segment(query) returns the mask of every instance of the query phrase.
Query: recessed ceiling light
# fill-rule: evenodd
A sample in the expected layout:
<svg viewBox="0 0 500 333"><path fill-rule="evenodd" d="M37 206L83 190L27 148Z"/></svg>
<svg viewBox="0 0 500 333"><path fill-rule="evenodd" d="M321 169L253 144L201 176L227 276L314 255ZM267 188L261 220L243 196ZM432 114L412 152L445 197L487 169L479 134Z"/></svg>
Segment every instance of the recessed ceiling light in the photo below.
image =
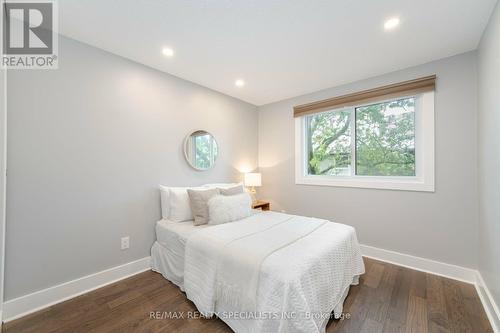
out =
<svg viewBox="0 0 500 333"><path fill-rule="evenodd" d="M235 82L235 85L238 87L243 87L245 85L245 81L241 79L237 79Z"/></svg>
<svg viewBox="0 0 500 333"><path fill-rule="evenodd" d="M385 30L391 30L395 28L400 25L400 19L397 17L393 17L395 18L391 18L386 21L385 20L384 26Z"/></svg>
<svg viewBox="0 0 500 333"><path fill-rule="evenodd" d="M164 47L162 50L163 55L167 57L172 57L174 54L174 52L172 48L168 47Z"/></svg>

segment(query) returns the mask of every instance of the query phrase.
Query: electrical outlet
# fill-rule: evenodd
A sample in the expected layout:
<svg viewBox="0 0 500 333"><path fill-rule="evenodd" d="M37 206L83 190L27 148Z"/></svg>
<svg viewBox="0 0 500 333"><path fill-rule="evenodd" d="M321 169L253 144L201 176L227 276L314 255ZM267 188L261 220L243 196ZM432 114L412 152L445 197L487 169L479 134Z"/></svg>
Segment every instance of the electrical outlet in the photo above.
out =
<svg viewBox="0 0 500 333"><path fill-rule="evenodd" d="M129 248L130 244L130 237L128 236L124 237L122 237L121 240L121 250L125 250Z"/></svg>

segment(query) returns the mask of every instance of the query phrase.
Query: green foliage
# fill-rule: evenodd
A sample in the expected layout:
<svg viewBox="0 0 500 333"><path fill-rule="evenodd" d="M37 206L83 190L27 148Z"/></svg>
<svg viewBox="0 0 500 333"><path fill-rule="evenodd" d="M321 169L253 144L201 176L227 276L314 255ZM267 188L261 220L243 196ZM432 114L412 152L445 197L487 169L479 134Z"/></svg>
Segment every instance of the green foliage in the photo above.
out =
<svg viewBox="0 0 500 333"><path fill-rule="evenodd" d="M410 98L392 102L372 105L358 108L356 110L356 154L357 158L356 163L356 170L358 175L384 176L415 176L415 134L414 129L415 125L414 114L414 99Z"/></svg>
<svg viewBox="0 0 500 333"><path fill-rule="evenodd" d="M210 168L214 162L217 155L217 146L214 141L211 135L207 134L207 135L196 136L195 141L195 159L196 157L195 163L196 167L204 169Z"/></svg>
<svg viewBox="0 0 500 333"><path fill-rule="evenodd" d="M308 131L308 155L309 174L320 175L351 175L352 152L351 139L352 135L351 124L355 115L356 147L356 175L377 176L415 176L415 121L414 114L415 98L408 98L395 101L370 105L356 108L354 111L350 110L333 111L307 117Z"/></svg>
<svg viewBox="0 0 500 333"><path fill-rule="evenodd" d="M333 175L341 175L351 163L351 137L350 120L351 116L349 111L339 111L324 113L308 117L308 128L309 138L308 142L309 164L309 174L322 175L328 174Z"/></svg>

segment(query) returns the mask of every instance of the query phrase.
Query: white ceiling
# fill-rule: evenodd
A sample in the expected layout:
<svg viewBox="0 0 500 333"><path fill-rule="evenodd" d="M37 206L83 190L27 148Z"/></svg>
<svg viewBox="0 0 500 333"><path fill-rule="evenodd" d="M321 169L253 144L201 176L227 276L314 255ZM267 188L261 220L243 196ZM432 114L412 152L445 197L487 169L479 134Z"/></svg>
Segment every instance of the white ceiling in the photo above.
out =
<svg viewBox="0 0 500 333"><path fill-rule="evenodd" d="M62 34L251 103L260 105L408 67L475 49L497 0L253 0L162 0L59 0L60 30ZM384 32L383 21L393 16L400 16L401 26L393 31ZM161 52L163 46L171 46L175 52L174 58L166 58ZM241 77L247 82L244 88L235 87L234 80Z"/></svg>

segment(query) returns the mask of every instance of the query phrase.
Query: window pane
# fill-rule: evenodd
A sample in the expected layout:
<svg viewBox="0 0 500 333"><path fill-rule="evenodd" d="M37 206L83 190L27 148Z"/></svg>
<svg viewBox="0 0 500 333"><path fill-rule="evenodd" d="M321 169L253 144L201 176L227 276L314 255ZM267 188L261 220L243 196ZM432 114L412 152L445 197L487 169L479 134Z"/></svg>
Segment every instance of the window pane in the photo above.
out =
<svg viewBox="0 0 500 333"><path fill-rule="evenodd" d="M367 176L415 176L415 97L365 106L356 108L356 174Z"/></svg>
<svg viewBox="0 0 500 333"><path fill-rule="evenodd" d="M351 174L351 131L350 127L351 121L351 110L347 111L335 111L318 114L307 117L307 140L308 168L308 173L312 175L332 175L343 176Z"/></svg>

